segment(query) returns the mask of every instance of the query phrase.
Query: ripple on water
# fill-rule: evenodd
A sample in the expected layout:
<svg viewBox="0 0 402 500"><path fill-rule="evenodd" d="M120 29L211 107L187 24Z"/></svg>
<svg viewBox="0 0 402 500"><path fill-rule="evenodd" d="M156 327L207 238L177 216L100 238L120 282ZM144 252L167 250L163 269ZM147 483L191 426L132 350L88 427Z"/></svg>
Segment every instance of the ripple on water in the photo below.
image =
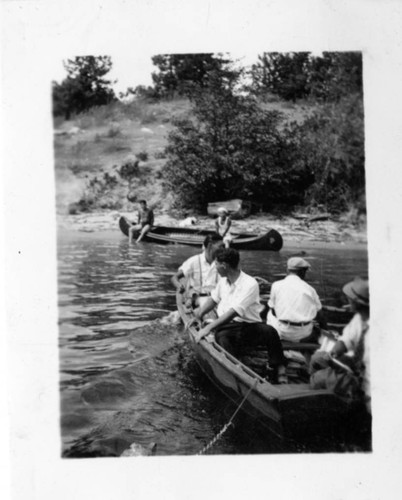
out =
<svg viewBox="0 0 402 500"><path fill-rule="evenodd" d="M174 292L169 278L184 260L199 251L190 247L147 245L128 247L127 240L117 238L105 240L99 236L82 235L75 241L59 241L59 316L61 427L64 456L118 456L134 442L146 448L150 443L157 443L157 455L181 455L197 453L219 432L233 414L235 407L214 388L198 367L181 328L176 325L177 317L166 315L176 309ZM342 304L341 285L356 275L367 273L367 254L363 252L315 250L307 249L305 258L312 260L312 269L309 277L326 303L336 305ZM262 453L288 451L267 441L250 422L238 414L234 427L230 427L210 453ZM262 252L242 252L244 271L259 276L271 282L284 276L287 257L303 250L301 243L298 248L284 248L280 253Z"/></svg>

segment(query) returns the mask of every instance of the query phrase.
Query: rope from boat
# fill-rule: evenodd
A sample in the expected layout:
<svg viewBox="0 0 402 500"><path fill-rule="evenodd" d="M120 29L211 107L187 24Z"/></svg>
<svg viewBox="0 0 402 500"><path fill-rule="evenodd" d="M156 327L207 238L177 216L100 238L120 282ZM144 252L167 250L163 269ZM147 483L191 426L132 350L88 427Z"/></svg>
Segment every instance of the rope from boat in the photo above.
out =
<svg viewBox="0 0 402 500"><path fill-rule="evenodd" d="M218 433L201 451L196 454L198 455L202 455L204 454L215 445L224 434L231 425L236 415L240 409L247 399L252 390L254 389L258 381L257 379L252 386L251 386L241 402L238 406L233 414L229 420Z"/></svg>

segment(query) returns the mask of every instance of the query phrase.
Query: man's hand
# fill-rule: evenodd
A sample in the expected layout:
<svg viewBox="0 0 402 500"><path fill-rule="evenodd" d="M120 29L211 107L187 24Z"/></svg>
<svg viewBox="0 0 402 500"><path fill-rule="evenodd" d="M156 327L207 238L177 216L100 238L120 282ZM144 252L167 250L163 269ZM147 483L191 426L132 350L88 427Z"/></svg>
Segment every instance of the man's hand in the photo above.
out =
<svg viewBox="0 0 402 500"><path fill-rule="evenodd" d="M185 324L185 328L188 329L195 324L196 324L200 321L199 320L198 318L193 318Z"/></svg>
<svg viewBox="0 0 402 500"><path fill-rule="evenodd" d="M207 325L198 332L197 333L195 336L196 343L199 343L201 339L208 335L211 331L212 329L210 325Z"/></svg>

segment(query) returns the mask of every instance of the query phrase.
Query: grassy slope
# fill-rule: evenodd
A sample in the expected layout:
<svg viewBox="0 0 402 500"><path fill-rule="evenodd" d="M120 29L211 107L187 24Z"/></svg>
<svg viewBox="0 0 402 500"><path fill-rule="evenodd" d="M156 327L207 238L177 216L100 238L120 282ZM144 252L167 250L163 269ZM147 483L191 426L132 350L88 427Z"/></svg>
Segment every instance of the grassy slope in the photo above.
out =
<svg viewBox="0 0 402 500"><path fill-rule="evenodd" d="M186 99L182 99L168 102L154 103L134 102L127 105L118 102L107 106L96 108L69 121L56 121L55 126L57 131L54 139L57 200L57 213L64 213L85 210L114 209L126 210L129 205L126 197L129 192L134 192L138 198L145 198L154 206L163 211L169 209L171 198L162 195L162 188L159 173L166 161L163 151L167 141L167 136L172 127L171 122L172 118L186 115L191 107ZM119 176L119 169L122 164L142 153L147 153L147 160L140 163L140 175L129 182ZM274 101L264 105L268 108L281 110L290 120L301 120L309 108L305 106ZM80 131L72 135L67 133L76 127Z"/></svg>

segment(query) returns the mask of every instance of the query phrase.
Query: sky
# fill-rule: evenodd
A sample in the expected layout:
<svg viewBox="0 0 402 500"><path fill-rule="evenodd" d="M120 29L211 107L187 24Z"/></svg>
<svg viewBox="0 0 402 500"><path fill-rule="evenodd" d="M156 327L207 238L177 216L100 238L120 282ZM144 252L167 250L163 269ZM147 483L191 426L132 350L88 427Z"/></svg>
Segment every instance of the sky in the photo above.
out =
<svg viewBox="0 0 402 500"><path fill-rule="evenodd" d="M113 86L116 93L125 92L129 86L133 88L139 85L147 86L152 85L152 80L151 76L152 72L156 72L157 68L152 63L151 58L158 53L146 51L143 47L141 50L128 52L112 51L106 54L90 54L93 55L110 55L112 60L112 69L108 75L113 80L118 80ZM230 56L235 60L240 60L241 66L249 66L257 61L258 52L229 52ZM67 75L63 65L63 59L60 59L55 65L52 79L60 83ZM67 58L74 58L73 54Z"/></svg>

